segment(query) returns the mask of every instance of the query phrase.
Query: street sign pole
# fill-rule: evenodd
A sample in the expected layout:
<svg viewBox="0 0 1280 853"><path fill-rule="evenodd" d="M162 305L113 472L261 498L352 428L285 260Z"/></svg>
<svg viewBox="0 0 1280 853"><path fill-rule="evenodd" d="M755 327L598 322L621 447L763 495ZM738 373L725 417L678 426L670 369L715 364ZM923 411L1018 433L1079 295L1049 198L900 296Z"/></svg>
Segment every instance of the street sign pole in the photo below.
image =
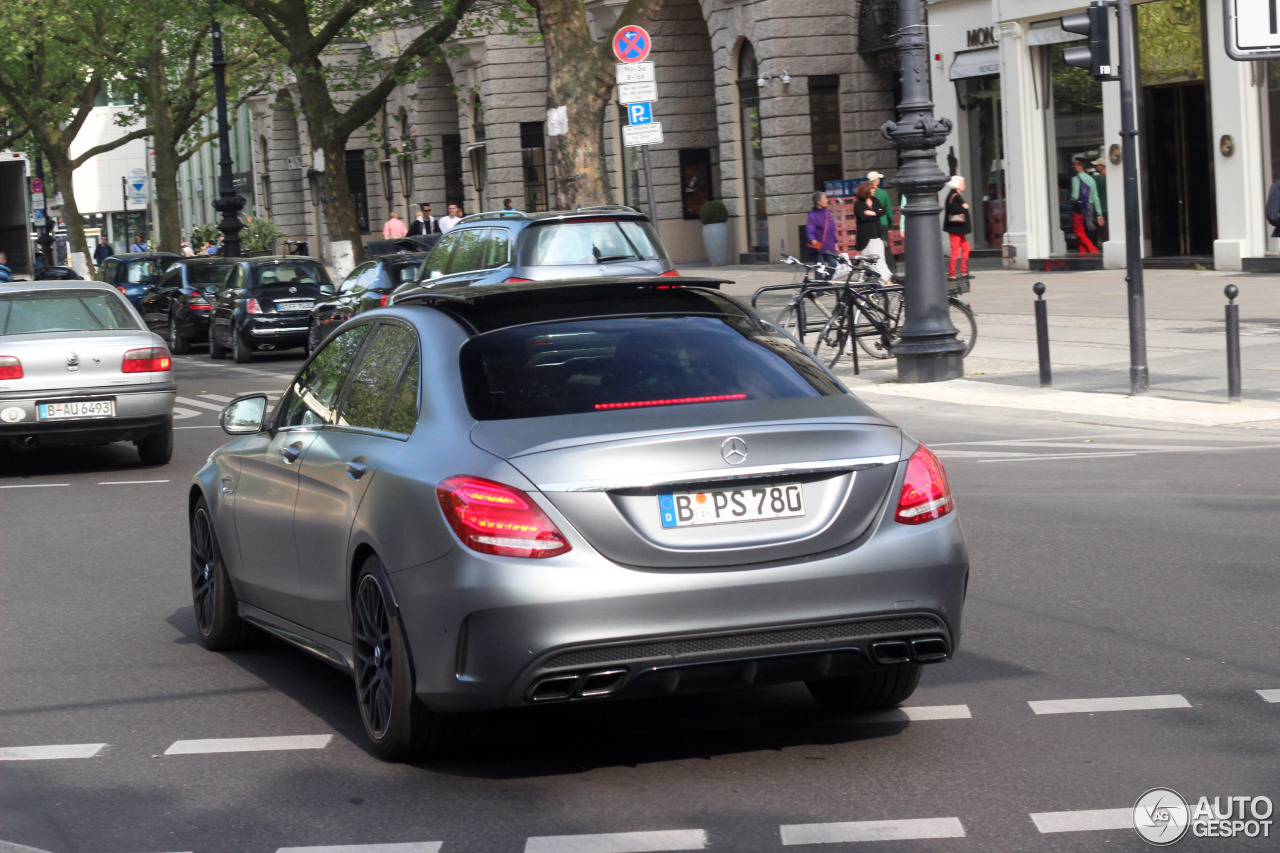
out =
<svg viewBox="0 0 1280 853"><path fill-rule="evenodd" d="M658 228L658 222L656 214L656 206L652 175L651 163L649 149L650 145L642 145L641 149L646 188L648 213L652 224L655 230Z"/></svg>
<svg viewBox="0 0 1280 853"><path fill-rule="evenodd" d="M642 27L628 26L620 29L615 33L612 42L614 54L619 61L616 72L619 100L627 107L628 125L621 130L625 146L631 147L640 144L648 212L652 225L656 230L658 223L651 164L649 140L661 145L662 124L653 122L652 105L658 98L654 65L646 60L652 48L652 39Z"/></svg>

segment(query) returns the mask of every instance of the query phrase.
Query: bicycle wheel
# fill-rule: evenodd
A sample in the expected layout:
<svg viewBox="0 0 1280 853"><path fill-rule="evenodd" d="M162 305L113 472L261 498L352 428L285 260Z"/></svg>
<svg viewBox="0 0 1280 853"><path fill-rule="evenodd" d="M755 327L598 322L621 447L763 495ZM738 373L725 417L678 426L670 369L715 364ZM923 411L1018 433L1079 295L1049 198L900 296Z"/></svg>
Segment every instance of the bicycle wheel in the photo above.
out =
<svg viewBox="0 0 1280 853"><path fill-rule="evenodd" d="M848 342L850 327L849 321L850 315L847 310L840 310L832 316L817 334L813 347L814 356L829 367L833 367L844 352Z"/></svg>
<svg viewBox="0 0 1280 853"><path fill-rule="evenodd" d="M800 312L796 302L792 302L780 309L773 317L773 324L797 339L803 341L803 331L800 327Z"/></svg>
<svg viewBox="0 0 1280 853"><path fill-rule="evenodd" d="M959 332L957 339L965 343L965 357L972 351L978 335L976 320L971 308L956 297L949 297L949 315L951 322Z"/></svg>
<svg viewBox="0 0 1280 853"><path fill-rule="evenodd" d="M861 349L872 358L886 359L891 356L892 346L898 341L898 331L902 318L902 294L898 291L868 293L866 298L875 313L875 322L887 328L882 330L872 323L871 319L861 307L855 312L854 321L855 338Z"/></svg>

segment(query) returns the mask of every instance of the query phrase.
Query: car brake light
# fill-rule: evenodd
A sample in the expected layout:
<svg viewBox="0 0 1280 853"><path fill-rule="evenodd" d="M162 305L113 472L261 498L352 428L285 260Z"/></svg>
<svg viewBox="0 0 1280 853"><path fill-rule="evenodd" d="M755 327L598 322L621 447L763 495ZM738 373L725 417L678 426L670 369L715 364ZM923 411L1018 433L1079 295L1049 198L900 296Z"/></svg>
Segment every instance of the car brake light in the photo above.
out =
<svg viewBox="0 0 1280 853"><path fill-rule="evenodd" d="M10 356L0 356L0 380L10 380L21 379L24 375L20 360L16 357Z"/></svg>
<svg viewBox="0 0 1280 853"><path fill-rule="evenodd" d="M379 302L379 307L385 307L389 302L391 297L390 294L385 294L380 297Z"/></svg>
<svg viewBox="0 0 1280 853"><path fill-rule="evenodd" d="M747 395L743 393L735 394L718 395L660 399L595 404L594 409L599 410L626 409L634 408L728 401L735 401L747 399Z"/></svg>
<svg viewBox="0 0 1280 853"><path fill-rule="evenodd" d="M246 302L246 312L250 314L259 314L263 313L257 298L249 298Z"/></svg>
<svg viewBox="0 0 1280 853"><path fill-rule="evenodd" d="M121 285L117 285L116 288L119 292L123 294L127 294L127 288Z"/></svg>
<svg viewBox="0 0 1280 853"><path fill-rule="evenodd" d="M188 303L189 307L196 308L205 307L209 307L209 303L204 298L193 296L189 298Z"/></svg>
<svg viewBox="0 0 1280 853"><path fill-rule="evenodd" d="M125 353L122 365L122 372L129 373L163 372L171 370L171 357L167 350L161 347L152 347L131 350Z"/></svg>
<svg viewBox="0 0 1280 853"><path fill-rule="evenodd" d="M908 463L895 516L896 521L906 524L918 524L941 517L953 511L954 505L946 475L941 462L927 447L921 444L913 454Z"/></svg>
<svg viewBox="0 0 1280 853"><path fill-rule="evenodd" d="M661 273L659 277L679 277L680 275L677 269L674 269Z"/></svg>
<svg viewBox="0 0 1280 853"><path fill-rule="evenodd" d="M478 552L500 556L531 558L548 558L568 552L571 547L564 536L537 505L521 490L482 478L466 476L453 476L441 482L437 488L437 496L448 524L466 546Z"/></svg>
<svg viewBox="0 0 1280 853"><path fill-rule="evenodd" d="M502 283L530 283L532 280L516 277L510 277Z"/></svg>

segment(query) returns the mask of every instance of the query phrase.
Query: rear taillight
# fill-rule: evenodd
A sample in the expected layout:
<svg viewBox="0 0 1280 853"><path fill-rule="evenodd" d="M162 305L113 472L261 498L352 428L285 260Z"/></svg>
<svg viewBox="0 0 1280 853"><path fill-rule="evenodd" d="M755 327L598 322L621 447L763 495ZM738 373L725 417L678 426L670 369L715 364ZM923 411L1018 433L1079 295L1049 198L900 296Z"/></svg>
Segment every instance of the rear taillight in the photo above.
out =
<svg viewBox="0 0 1280 853"><path fill-rule="evenodd" d="M660 277L680 277L678 270L673 269L668 271L667 271L660 274Z"/></svg>
<svg viewBox="0 0 1280 853"><path fill-rule="evenodd" d="M0 380L14 380L23 378L24 374L20 360L16 357L8 356L0 356Z"/></svg>
<svg viewBox="0 0 1280 853"><path fill-rule="evenodd" d="M257 298L249 298L246 302L246 312L250 314L259 314L263 313Z"/></svg>
<svg viewBox="0 0 1280 853"><path fill-rule="evenodd" d="M122 365L122 373L141 373L170 371L172 363L170 355L167 350L161 347L134 349L125 353Z"/></svg>
<svg viewBox="0 0 1280 853"><path fill-rule="evenodd" d="M380 297L379 302L379 307L385 307L389 302L391 298L391 294L385 294Z"/></svg>
<svg viewBox="0 0 1280 853"><path fill-rule="evenodd" d="M194 309L207 308L211 306L204 298L193 296L188 299L188 306Z"/></svg>
<svg viewBox="0 0 1280 853"><path fill-rule="evenodd" d="M918 446L908 463L895 516L896 521L906 524L917 524L942 517L955 509L945 472L938 458L923 444Z"/></svg>
<svg viewBox="0 0 1280 853"><path fill-rule="evenodd" d="M471 476L453 476L437 486L437 496L449 525L466 546L478 552L502 556L530 558L548 558L568 552L571 547L564 536L524 491L496 482Z"/></svg>
<svg viewBox="0 0 1280 853"><path fill-rule="evenodd" d="M119 292L123 294L127 294L127 287L120 285L115 286Z"/></svg>
<svg viewBox="0 0 1280 853"><path fill-rule="evenodd" d="M502 283L530 283L532 280L516 277L510 277Z"/></svg>

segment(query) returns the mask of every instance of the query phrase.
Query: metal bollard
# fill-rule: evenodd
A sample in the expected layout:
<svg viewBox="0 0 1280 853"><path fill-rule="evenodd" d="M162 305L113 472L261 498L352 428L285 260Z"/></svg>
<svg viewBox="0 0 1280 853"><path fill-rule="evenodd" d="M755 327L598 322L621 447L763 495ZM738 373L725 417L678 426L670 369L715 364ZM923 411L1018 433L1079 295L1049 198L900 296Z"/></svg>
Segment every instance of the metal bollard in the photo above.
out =
<svg viewBox="0 0 1280 853"><path fill-rule="evenodd" d="M1033 285L1033 290L1037 297L1035 304L1035 316L1040 378L1040 387L1046 387L1051 385L1051 375L1047 313L1047 302L1042 298L1046 288L1043 282L1038 282Z"/></svg>
<svg viewBox="0 0 1280 853"><path fill-rule="evenodd" d="M1242 402L1241 380L1239 307L1234 301L1240 292L1235 284L1229 284L1224 289L1224 295L1230 300L1225 307L1226 325L1228 396L1230 402Z"/></svg>

